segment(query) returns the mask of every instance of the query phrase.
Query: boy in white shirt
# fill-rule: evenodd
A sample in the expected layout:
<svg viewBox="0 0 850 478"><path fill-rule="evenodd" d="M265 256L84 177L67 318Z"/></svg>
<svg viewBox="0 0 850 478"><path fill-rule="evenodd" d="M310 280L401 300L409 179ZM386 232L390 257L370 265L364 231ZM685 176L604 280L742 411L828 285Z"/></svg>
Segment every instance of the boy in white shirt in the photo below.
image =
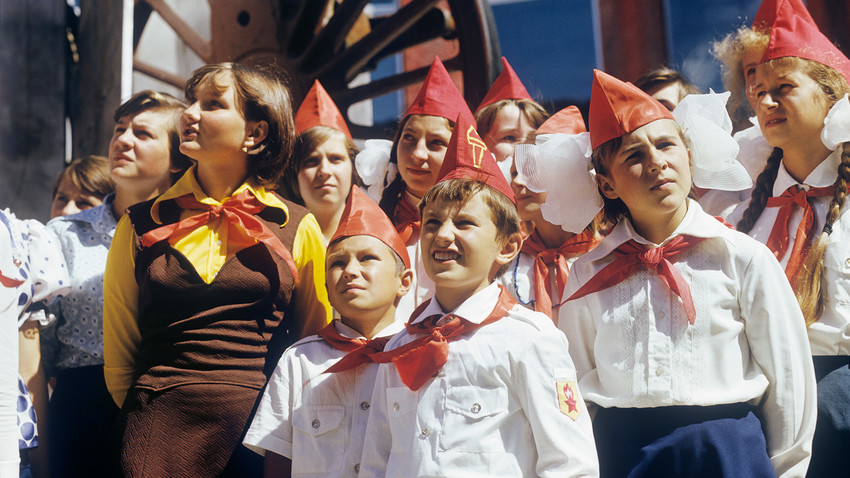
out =
<svg viewBox="0 0 850 478"><path fill-rule="evenodd" d="M351 190L340 224L327 249L326 276L330 303L340 317L314 335L300 340L283 354L262 397L259 407L244 440L247 447L265 456L265 476L332 477L356 477L360 468L359 462L377 367L368 356L382 350L388 338L404 327L394 320L399 299L408 291L412 277L409 260L404 243L380 208L356 187Z"/></svg>
<svg viewBox="0 0 850 478"><path fill-rule="evenodd" d="M361 463L361 477L429 476L598 476L598 467L589 418L575 381L575 373L565 338L546 315L521 307L502 286L492 283L498 272L516 256L522 244L515 202L509 185L472 125L459 116L437 183L423 198L421 240L425 269L435 284L435 295L415 311L404 332L397 334L374 359L387 364L379 366Z"/></svg>

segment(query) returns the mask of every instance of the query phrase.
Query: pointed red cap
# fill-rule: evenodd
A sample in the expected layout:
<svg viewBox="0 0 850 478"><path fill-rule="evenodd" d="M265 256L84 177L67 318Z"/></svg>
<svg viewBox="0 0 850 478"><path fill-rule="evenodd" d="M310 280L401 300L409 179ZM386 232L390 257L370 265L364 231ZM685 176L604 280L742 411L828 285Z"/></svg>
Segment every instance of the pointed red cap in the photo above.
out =
<svg viewBox="0 0 850 478"><path fill-rule="evenodd" d="M350 139L352 138L346 123L340 111L330 96L322 86L318 80L315 80L313 85L302 102L295 116L296 133L299 134L315 126L327 126L341 131Z"/></svg>
<svg viewBox="0 0 850 478"><path fill-rule="evenodd" d="M521 99L532 99L526 89L504 56L501 58L502 66L502 71L493 84L486 95L477 108L476 112L486 106L501 100L508 99L518 100Z"/></svg>
<svg viewBox="0 0 850 478"><path fill-rule="evenodd" d="M567 134L579 134L587 131L586 125L578 108L574 105L570 105L549 117L536 131L537 135L560 133Z"/></svg>
<svg viewBox="0 0 850 478"><path fill-rule="evenodd" d="M407 110L405 117L413 114L439 116L452 121L459 115L465 116L470 122L474 122L474 117L465 100L457 88L442 62L436 56L417 96Z"/></svg>
<svg viewBox="0 0 850 478"><path fill-rule="evenodd" d="M812 25L816 24L810 13L801 0L763 0L754 18L752 25L753 30L767 32L772 28L778 17L791 15L796 16Z"/></svg>
<svg viewBox="0 0 850 478"><path fill-rule="evenodd" d="M591 94L589 118L591 145L593 149L610 140L631 132L640 127L658 119L673 119L672 113L659 102L632 84L620 80L595 68Z"/></svg>
<svg viewBox="0 0 850 478"><path fill-rule="evenodd" d="M493 156L477 132L473 124L464 117L459 115L440 170L438 174L437 182L454 178L469 178L478 180L494 188L505 195L516 205L516 200L511 188L502 172L497 165Z"/></svg>
<svg viewBox="0 0 850 478"><path fill-rule="evenodd" d="M846 79L850 79L850 60L831 42L820 32L817 26L792 13L788 8L781 9L771 30L769 44L762 58L761 63L774 59L785 57L797 57L812 60L835 69L843 75Z"/></svg>
<svg viewBox="0 0 850 478"><path fill-rule="evenodd" d="M382 210L358 187L354 186L351 190L339 224L335 233L330 242L332 243L339 239L352 236L363 235L374 237L383 242L399 255L404 263L405 267L409 269L411 265L405 243L396 231L392 223Z"/></svg>

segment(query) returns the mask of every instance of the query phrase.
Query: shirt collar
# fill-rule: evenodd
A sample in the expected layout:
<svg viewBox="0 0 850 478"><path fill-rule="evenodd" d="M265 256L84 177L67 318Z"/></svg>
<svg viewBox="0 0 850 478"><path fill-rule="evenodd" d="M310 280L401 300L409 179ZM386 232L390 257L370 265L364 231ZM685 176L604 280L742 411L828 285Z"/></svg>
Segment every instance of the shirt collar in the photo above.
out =
<svg viewBox="0 0 850 478"><path fill-rule="evenodd" d="M791 186L799 184L803 189L807 190L811 187L827 187L833 185L837 178L837 169L841 159L842 148L839 148L833 152L812 171L804 180L802 185L790 175L784 165L784 161L781 162L773 188L773 197L779 196L787 190Z"/></svg>
<svg viewBox="0 0 850 478"><path fill-rule="evenodd" d="M493 282L483 289L477 292L460 304L455 310L449 312L472 323L479 324L487 319L497 304L501 290L497 283ZM444 316L449 313L442 310L434 295L433 295L428 304L421 314L412 320L411 323L415 324L430 316L437 315Z"/></svg>
<svg viewBox="0 0 850 478"><path fill-rule="evenodd" d="M596 248L586 253L587 260L594 261L606 257L622 244L630 240L634 240L638 243L652 247L656 247L669 241L679 235L686 235L704 238L721 237L728 231L728 227L720 221L704 212L697 201L687 198L688 204L688 209L684 218L671 235L659 244L652 243L634 230L630 220L626 219L620 220L613 230L604 238Z"/></svg>
<svg viewBox="0 0 850 478"><path fill-rule="evenodd" d="M221 202L208 196L203 190L197 181L195 173L197 166L193 165L172 187L156 199L151 209L151 216L156 223L161 224L162 222L159 213L159 205L164 201L173 199L190 194L194 195L195 199L199 202L210 205L221 205L223 201ZM275 195L258 184L254 178L249 178L232 193L231 197L236 195L247 189L251 194L268 207L276 208L282 210L288 217L288 210L285 204Z"/></svg>
<svg viewBox="0 0 850 478"><path fill-rule="evenodd" d="M337 332L344 337L349 338L365 338L359 332L343 323L336 318L333 322ZM403 329L404 329L404 324L398 321L394 321L374 335L374 338L385 337L391 337Z"/></svg>
<svg viewBox="0 0 850 478"><path fill-rule="evenodd" d="M85 222L91 225L95 232L113 236L115 229L117 226L117 221L112 213L112 207L115 197L115 193L113 192L104 197L102 204L79 212L75 214L67 216L63 216L60 220Z"/></svg>

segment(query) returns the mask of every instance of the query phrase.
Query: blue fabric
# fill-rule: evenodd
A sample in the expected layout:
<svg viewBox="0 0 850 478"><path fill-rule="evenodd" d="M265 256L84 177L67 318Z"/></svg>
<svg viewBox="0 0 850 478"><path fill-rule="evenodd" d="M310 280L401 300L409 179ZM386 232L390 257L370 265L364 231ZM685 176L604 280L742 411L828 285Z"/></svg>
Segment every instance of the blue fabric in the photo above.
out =
<svg viewBox="0 0 850 478"><path fill-rule="evenodd" d="M685 477L776 477L767 453L766 444L760 422L745 403L708 407L686 406L637 409L599 409L593 422L602 478Z"/></svg>
<svg viewBox="0 0 850 478"><path fill-rule="evenodd" d="M847 364L849 357L825 357L813 356L817 370L824 372L818 383L818 416L812 451L812 458L807 476L811 478L849 476L850 472L846 459L850 446L850 368ZM832 371L827 372L826 367L833 367Z"/></svg>
<svg viewBox="0 0 850 478"><path fill-rule="evenodd" d="M72 290L59 302L58 324L42 334L42 355L48 374L54 376L61 370L77 367L103 364L102 341L103 293L103 279L108 251L117 223L111 212L114 194L106 197L101 205L73 215L55 218L48 223L48 227L58 236L70 277Z"/></svg>

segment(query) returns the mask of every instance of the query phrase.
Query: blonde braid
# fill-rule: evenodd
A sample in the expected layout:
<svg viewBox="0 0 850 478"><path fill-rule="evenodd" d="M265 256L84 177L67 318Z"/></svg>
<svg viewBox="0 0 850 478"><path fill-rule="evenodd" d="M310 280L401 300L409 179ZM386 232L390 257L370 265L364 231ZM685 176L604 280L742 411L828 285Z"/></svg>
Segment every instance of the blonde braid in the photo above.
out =
<svg viewBox="0 0 850 478"><path fill-rule="evenodd" d="M824 310L823 271L824 273L823 261L829 236L844 204L850 179L850 143L843 143L842 148L841 161L838 167L838 176L834 185L835 189L833 198L830 203L828 208L823 231L810 249L795 280L795 286L797 298L806 321L806 325L810 326L820 318Z"/></svg>
<svg viewBox="0 0 850 478"><path fill-rule="evenodd" d="M756 180L756 184L753 190L750 202L741 219L736 226L737 230L748 234L752 229L765 208L767 201L771 196L772 192L772 188L776 178L783 154L781 148L774 148L767 162L765 167Z"/></svg>

